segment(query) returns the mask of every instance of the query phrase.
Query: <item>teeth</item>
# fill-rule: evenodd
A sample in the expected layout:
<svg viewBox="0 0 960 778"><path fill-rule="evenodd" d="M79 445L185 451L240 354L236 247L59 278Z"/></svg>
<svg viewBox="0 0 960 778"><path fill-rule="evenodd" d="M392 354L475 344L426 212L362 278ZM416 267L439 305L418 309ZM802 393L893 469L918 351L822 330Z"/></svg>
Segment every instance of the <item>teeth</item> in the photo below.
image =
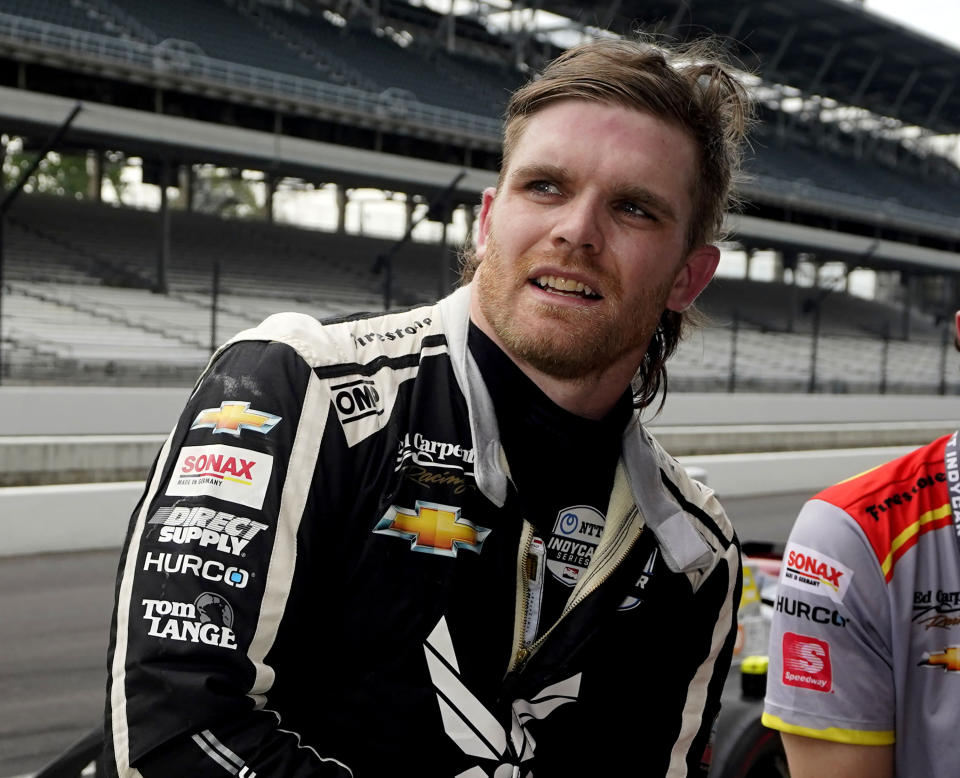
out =
<svg viewBox="0 0 960 778"><path fill-rule="evenodd" d="M538 284L542 287L547 287L561 291L567 292L580 293L590 296L594 295L592 288L578 281L562 277L541 275L537 280Z"/></svg>

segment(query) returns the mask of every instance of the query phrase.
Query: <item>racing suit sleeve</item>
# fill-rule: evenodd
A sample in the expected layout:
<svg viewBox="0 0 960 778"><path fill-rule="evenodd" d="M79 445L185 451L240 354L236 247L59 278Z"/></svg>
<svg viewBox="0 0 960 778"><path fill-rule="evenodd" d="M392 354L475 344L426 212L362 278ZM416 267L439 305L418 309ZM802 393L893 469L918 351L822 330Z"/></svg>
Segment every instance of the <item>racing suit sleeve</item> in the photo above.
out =
<svg viewBox="0 0 960 778"><path fill-rule="evenodd" d="M286 727L270 704L271 687L283 668L270 652L282 622L287 619L298 562L297 548L330 405L310 367L293 347L277 342L243 341L228 346L211 361L153 466L143 496L132 516L120 562L109 654L104 756L101 761L108 775L156 777L185 776L348 776L352 771L330 754L319 754Z"/></svg>
<svg viewBox="0 0 960 778"><path fill-rule="evenodd" d="M859 526L844 510L816 498L803 506L786 546L776 598L769 645L769 666L763 723L784 733L855 745L887 745L894 742L895 701L889 601L883 573Z"/></svg>

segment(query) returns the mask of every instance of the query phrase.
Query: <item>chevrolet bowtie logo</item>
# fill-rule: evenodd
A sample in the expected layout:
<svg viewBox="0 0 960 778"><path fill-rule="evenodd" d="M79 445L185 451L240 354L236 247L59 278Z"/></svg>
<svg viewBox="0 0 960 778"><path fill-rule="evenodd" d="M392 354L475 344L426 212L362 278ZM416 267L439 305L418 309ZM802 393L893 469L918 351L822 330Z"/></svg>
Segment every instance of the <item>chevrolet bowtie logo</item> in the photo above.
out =
<svg viewBox="0 0 960 778"><path fill-rule="evenodd" d="M478 553L491 530L477 526L461 517L459 508L417 500L414 511L391 505L374 529L375 533L404 538L411 541L411 550L454 557L462 547Z"/></svg>
<svg viewBox="0 0 960 778"><path fill-rule="evenodd" d="M266 434L280 421L282 417L260 411L249 409L250 403L237 401L224 401L219 408L211 408L200 411L190 429L211 428L213 433L225 433L239 438L241 430L250 430Z"/></svg>
<svg viewBox="0 0 960 778"><path fill-rule="evenodd" d="M919 664L920 666L941 667L946 671L953 672L960 672L960 646L948 646L941 652L933 652L925 653L923 659Z"/></svg>

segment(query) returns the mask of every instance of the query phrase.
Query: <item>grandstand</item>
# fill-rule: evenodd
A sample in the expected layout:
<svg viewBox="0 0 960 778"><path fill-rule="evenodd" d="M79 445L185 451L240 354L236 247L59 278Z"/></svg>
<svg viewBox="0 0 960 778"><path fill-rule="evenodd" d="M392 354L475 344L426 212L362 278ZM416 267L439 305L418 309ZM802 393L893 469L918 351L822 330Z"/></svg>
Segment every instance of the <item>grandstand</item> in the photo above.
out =
<svg viewBox="0 0 960 778"><path fill-rule="evenodd" d="M430 300L451 283L452 252L414 240L395 254L390 281L372 271L378 258L394 254L396 242L344 231L319 231L274 223L271 198L284 178L314 186L335 183L343 197L353 187L405 192L408 203L435 201L430 216L445 223L460 208L470 225L480 189L496 179L500 115L509 92L557 48L531 24L498 31L479 11L442 13L400 0L380 3L246 0L0 0L0 133L24 138L34 151L78 99L84 107L60 150L88 156L98 181L106 151L142 158L145 181L179 187L181 208L162 200L159 212L101 203L98 185L87 198L21 195L5 217L0 379L5 383L191 383L215 344L277 310L298 309L321 317L384 307ZM581 4L540 3L568 20L568 33L599 25L623 33L639 22L682 39L706 27L727 35L755 76L761 114L740 192L746 203L729 245L743 251L773 250L778 263L774 282L722 278L701 299L711 324L681 345L671 376L676 389L957 393L960 385L949 366L944 321L960 301L960 169L932 149L929 136L960 132L960 100L942 74L960 66L960 53L908 32L838 0L783 0L778 16L761 2L741 2L735 16L720 2L703 2L693 12L667 2L620 2L609 18L586 17ZM210 165L263 172L268 203L251 217L227 219L191 209L196 169ZM836 289L797 285L798 267L835 261L878 272L881 295L870 302ZM902 41L895 59L863 41ZM442 204L435 200L461 170L467 172Z"/></svg>

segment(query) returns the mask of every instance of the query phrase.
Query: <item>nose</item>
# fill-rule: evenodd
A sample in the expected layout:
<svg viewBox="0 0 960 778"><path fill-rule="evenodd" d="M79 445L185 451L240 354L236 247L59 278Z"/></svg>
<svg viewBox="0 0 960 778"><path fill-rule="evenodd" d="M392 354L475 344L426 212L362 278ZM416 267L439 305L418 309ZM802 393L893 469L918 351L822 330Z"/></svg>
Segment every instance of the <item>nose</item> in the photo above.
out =
<svg viewBox="0 0 960 778"><path fill-rule="evenodd" d="M602 205L594 198L584 194L569 200L556 210L556 219L551 234L551 240L557 248L563 247L569 250L580 250L590 253L597 253L603 249L603 234L601 225Z"/></svg>

